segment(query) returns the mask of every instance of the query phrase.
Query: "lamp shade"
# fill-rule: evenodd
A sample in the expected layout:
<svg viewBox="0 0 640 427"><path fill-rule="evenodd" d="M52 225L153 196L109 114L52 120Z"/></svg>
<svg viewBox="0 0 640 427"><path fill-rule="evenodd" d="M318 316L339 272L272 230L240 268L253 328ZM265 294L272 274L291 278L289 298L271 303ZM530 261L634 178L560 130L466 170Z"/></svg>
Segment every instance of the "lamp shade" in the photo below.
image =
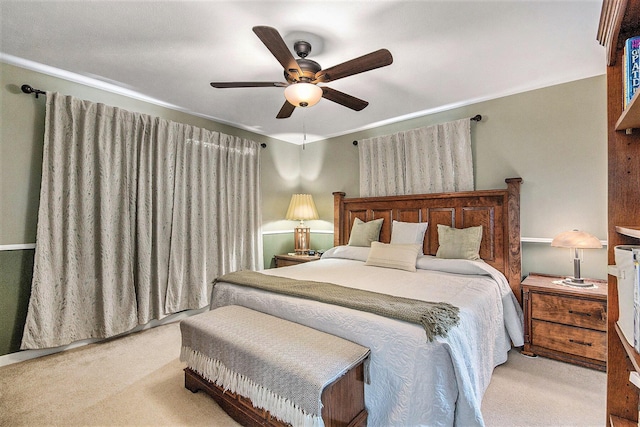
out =
<svg viewBox="0 0 640 427"><path fill-rule="evenodd" d="M284 92L285 97L289 103L297 107L309 107L318 103L322 97L323 92L321 88L314 84L302 82L289 85Z"/></svg>
<svg viewBox="0 0 640 427"><path fill-rule="evenodd" d="M573 230L571 231L566 231L559 234L554 237L551 243L551 247L573 248L580 249L595 249L602 248L601 242L594 236L586 232L577 230Z"/></svg>
<svg viewBox="0 0 640 427"><path fill-rule="evenodd" d="M311 195L309 194L293 194L286 215L286 220L312 220L319 219L319 217L315 204Z"/></svg>

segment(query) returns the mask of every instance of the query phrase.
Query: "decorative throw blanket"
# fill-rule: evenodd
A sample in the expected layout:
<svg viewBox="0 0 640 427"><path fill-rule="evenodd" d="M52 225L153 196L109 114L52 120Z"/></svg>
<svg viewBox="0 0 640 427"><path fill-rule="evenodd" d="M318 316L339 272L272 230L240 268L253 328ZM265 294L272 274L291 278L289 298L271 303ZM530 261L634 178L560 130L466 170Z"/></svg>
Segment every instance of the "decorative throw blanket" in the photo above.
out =
<svg viewBox="0 0 640 427"><path fill-rule="evenodd" d="M346 287L330 283L293 279L269 275L247 270L230 273L217 278L214 282L214 287L217 282L225 282L307 299L311 299L326 303L369 312L383 316L422 325L426 333L428 341L433 341L436 336L446 337L449 329L459 324L459 309L451 304L442 302L428 302Z"/></svg>
<svg viewBox="0 0 640 427"><path fill-rule="evenodd" d="M249 398L256 407L269 410L272 415L295 426L323 427L321 394L324 388L362 362L369 354L369 349L347 340L292 322L243 307L230 305L188 318L180 323L182 342L181 360L201 376L225 389Z"/></svg>

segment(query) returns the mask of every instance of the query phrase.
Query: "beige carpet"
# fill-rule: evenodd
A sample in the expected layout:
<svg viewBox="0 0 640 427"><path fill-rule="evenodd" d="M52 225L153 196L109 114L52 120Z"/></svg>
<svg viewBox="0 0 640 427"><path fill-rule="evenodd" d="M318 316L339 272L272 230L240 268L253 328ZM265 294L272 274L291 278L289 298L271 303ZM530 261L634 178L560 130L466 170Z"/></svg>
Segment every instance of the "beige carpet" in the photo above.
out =
<svg viewBox="0 0 640 427"><path fill-rule="evenodd" d="M7 366L0 368L0 426L143 426L176 426L184 425L237 426L205 393L193 394L184 388L183 365L179 361L180 335L178 323L174 323L144 331L121 338ZM542 358L526 358L511 350L508 363L496 368L482 408L487 426L605 426L605 374Z"/></svg>
<svg viewBox="0 0 640 427"><path fill-rule="evenodd" d="M508 362L495 368L489 388L485 394L482 406L482 412L487 426L513 427L526 426L554 427L559 426L601 427L607 425L606 418L606 373L540 357L530 358L522 355L516 350L510 350Z"/></svg>
<svg viewBox="0 0 640 427"><path fill-rule="evenodd" d="M191 425L226 426L236 424L204 393L194 394L184 388L183 364L178 360L180 351L180 334L178 322L120 338L7 366L0 368L0 426L43 426L47 425L66 426L132 425L165 426Z"/></svg>

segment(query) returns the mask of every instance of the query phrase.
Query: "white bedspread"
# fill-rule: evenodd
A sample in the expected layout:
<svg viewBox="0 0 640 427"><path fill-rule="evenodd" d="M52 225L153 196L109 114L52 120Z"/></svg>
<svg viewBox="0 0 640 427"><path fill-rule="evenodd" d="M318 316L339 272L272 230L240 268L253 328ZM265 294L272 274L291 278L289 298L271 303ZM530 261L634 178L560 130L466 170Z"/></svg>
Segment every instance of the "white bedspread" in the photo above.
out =
<svg viewBox="0 0 640 427"><path fill-rule="evenodd" d="M460 308L460 324L451 330L447 338L437 337L435 342L428 343L422 326L350 309L224 283L215 284L211 308L234 304L240 305L280 317L353 341L371 349L371 383L364 386L370 426L410 426L417 425L440 426L484 426L480 408L483 395L489 384L494 367L506 361L512 338L515 345L523 345L522 313L513 296L506 280L499 272L481 261L444 260L426 256L419 258L417 273L363 265L369 248L349 248L339 247L327 252L321 260L285 268L265 270L265 274L326 282L416 299L448 302ZM435 267L445 271L423 269Z"/></svg>

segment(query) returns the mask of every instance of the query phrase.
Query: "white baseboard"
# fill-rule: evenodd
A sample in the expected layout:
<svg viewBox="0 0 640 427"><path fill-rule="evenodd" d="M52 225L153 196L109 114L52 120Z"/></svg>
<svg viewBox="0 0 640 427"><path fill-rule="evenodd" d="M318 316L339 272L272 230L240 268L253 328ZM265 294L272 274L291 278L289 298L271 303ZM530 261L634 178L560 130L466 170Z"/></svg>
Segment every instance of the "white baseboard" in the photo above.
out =
<svg viewBox="0 0 640 427"><path fill-rule="evenodd" d="M18 250L22 250L35 249L36 245L35 243L28 243L26 244L16 244L0 245L0 251Z"/></svg>
<svg viewBox="0 0 640 427"><path fill-rule="evenodd" d="M102 341L104 339L86 339L63 346L45 349L25 350L0 356L0 367L57 353L65 351ZM168 316L160 320L154 320L144 325L140 325L132 330L119 335L119 337L125 336L129 334L179 321L191 316L202 313L209 310L209 306L198 310L188 310ZM113 336L108 339L113 339Z"/></svg>

